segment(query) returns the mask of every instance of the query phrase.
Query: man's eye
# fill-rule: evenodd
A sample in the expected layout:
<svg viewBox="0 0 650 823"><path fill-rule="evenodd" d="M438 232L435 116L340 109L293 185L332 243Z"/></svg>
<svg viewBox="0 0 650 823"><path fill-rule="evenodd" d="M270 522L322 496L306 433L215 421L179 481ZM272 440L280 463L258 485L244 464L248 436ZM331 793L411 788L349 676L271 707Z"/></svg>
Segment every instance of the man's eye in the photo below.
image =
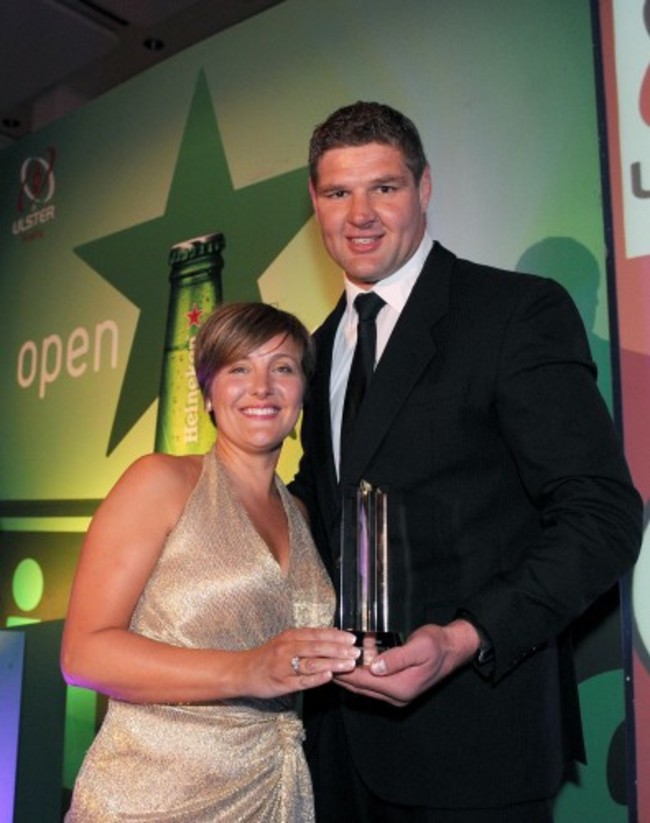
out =
<svg viewBox="0 0 650 823"><path fill-rule="evenodd" d="M346 195L345 191L340 190L338 191L329 192L326 196L329 199L341 199Z"/></svg>

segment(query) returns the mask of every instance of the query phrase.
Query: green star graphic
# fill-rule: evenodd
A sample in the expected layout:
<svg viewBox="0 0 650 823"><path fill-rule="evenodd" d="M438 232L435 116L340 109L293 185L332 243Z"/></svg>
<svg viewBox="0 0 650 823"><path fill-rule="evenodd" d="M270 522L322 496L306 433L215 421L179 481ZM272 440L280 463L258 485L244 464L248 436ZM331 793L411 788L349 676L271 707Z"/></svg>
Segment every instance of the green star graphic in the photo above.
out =
<svg viewBox="0 0 650 823"><path fill-rule="evenodd" d="M75 253L138 307L140 313L106 453L112 452L158 395L161 371L169 291L167 259L170 247L177 242L216 231L225 236L223 280L224 300L260 300L257 280L307 221L312 213L307 191L307 167L234 191L205 75L202 71L197 82L174 173L164 215L75 248Z"/></svg>

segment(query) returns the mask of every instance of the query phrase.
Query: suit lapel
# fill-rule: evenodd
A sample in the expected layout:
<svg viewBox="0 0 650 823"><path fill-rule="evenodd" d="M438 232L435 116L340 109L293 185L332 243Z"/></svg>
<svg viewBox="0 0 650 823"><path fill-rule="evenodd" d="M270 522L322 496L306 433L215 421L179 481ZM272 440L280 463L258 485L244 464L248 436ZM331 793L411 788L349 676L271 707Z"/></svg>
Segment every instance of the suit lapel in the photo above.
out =
<svg viewBox="0 0 650 823"><path fill-rule="evenodd" d="M450 280L454 257L436 242L402 312L375 372L368 391L359 410L351 445L346 455L342 456L341 483L356 484L363 476L364 471L399 411L407 400L412 389L435 356L436 351L432 336L432 329L448 311Z"/></svg>

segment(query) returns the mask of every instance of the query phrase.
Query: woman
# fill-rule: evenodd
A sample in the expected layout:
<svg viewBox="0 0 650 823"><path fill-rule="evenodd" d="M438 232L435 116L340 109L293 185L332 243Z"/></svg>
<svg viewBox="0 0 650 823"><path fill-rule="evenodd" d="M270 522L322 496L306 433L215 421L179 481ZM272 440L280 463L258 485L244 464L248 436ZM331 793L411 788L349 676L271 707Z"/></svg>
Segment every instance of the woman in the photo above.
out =
<svg viewBox="0 0 650 823"><path fill-rule="evenodd" d="M282 443L296 423L313 358L309 333L293 316L265 304L233 304L220 307L208 319L196 339L195 363L199 384L218 431L215 447L205 456L147 455L130 466L99 508L89 529L75 578L63 640L62 667L67 682L106 693L110 698L106 717L80 771L67 821L153 820L168 821L308 821L314 818L311 787L301 748L302 726L294 710L296 692L328 683L335 673L352 671L357 654L353 635L331 628L334 595L302 517L275 471Z"/></svg>

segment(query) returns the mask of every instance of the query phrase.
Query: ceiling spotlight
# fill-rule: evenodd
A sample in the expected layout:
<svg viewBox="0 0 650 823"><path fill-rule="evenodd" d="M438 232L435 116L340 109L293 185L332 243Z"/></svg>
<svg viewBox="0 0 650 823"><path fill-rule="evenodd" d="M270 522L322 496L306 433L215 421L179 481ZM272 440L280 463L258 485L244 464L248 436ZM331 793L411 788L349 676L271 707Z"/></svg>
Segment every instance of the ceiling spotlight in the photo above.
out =
<svg viewBox="0 0 650 823"><path fill-rule="evenodd" d="M149 37L143 41L143 46L147 49L151 51L160 51L165 47L165 43L161 40L157 38L153 37Z"/></svg>

